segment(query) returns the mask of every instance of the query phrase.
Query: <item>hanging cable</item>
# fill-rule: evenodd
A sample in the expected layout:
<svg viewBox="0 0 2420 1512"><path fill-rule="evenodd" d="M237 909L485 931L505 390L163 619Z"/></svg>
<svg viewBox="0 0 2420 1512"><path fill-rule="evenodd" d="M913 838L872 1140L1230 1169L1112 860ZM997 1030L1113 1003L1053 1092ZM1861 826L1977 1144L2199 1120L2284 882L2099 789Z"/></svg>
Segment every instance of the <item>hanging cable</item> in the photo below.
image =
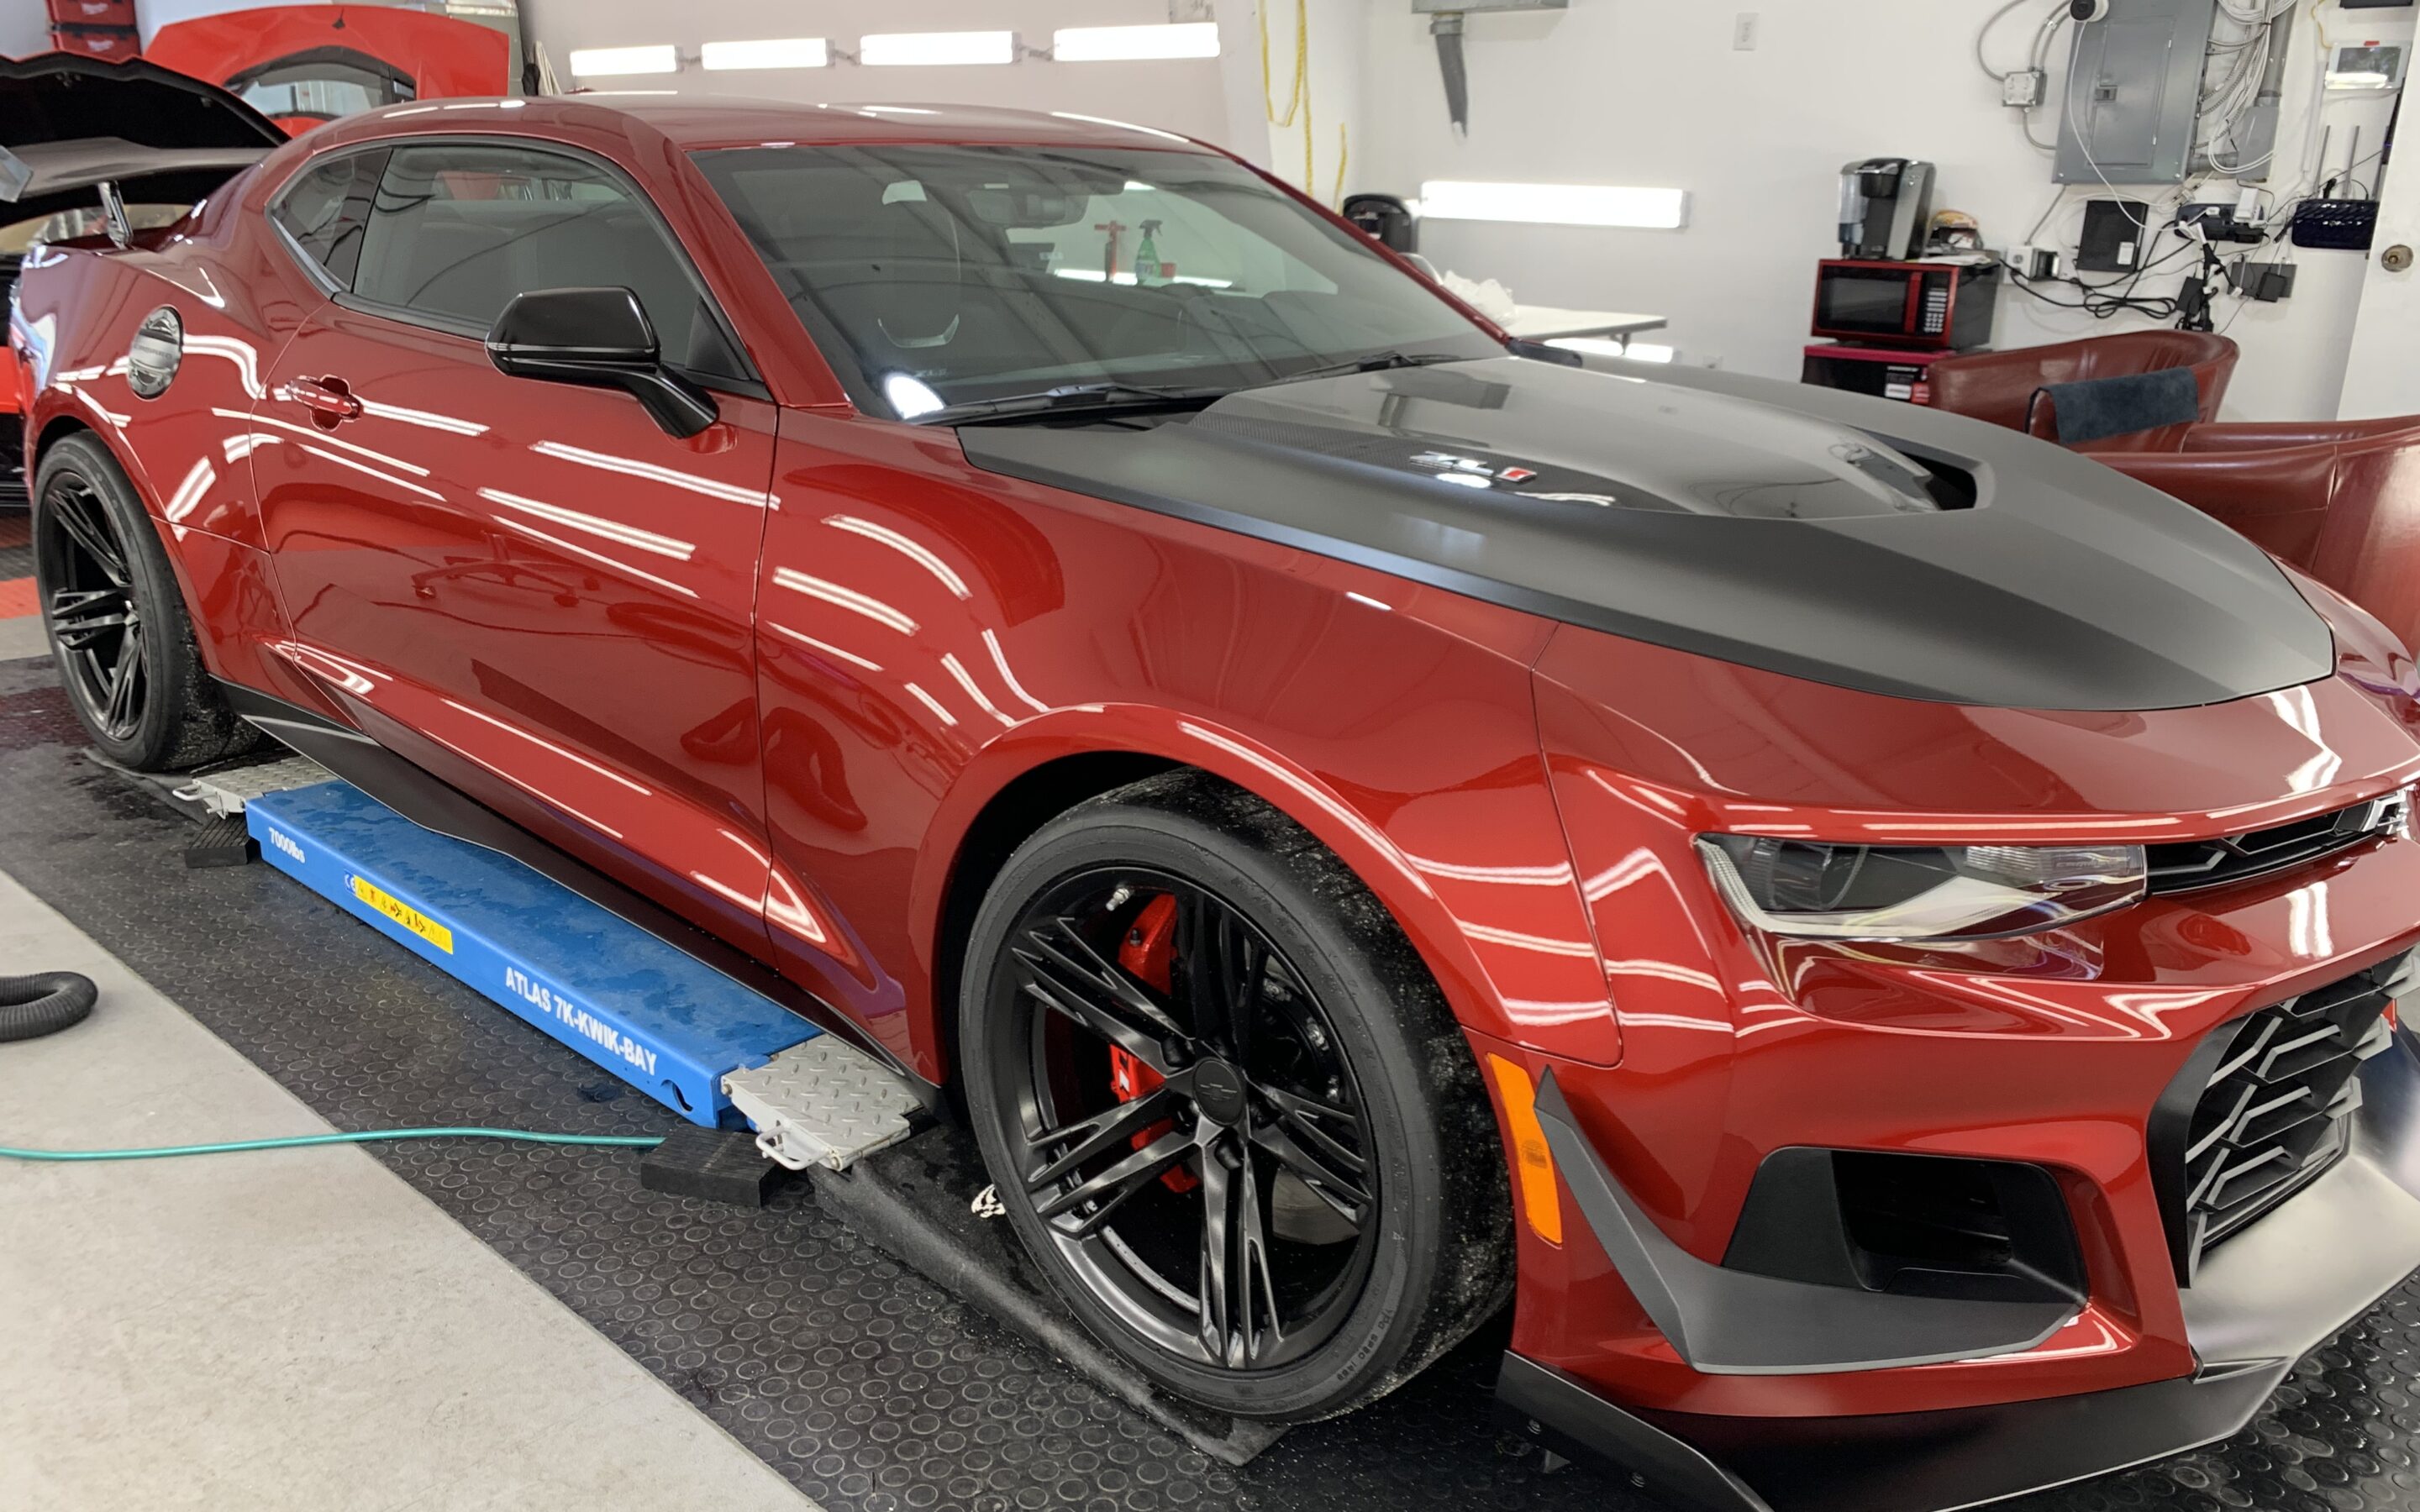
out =
<svg viewBox="0 0 2420 1512"><path fill-rule="evenodd" d="M1994 69L1990 62L1986 54L1987 39L1995 27L2009 14L2032 2L2032 0L2008 0L1984 22L1976 35L1974 45L1976 60L1986 75L1997 82L2005 82L2015 70L2005 71Z"/></svg>

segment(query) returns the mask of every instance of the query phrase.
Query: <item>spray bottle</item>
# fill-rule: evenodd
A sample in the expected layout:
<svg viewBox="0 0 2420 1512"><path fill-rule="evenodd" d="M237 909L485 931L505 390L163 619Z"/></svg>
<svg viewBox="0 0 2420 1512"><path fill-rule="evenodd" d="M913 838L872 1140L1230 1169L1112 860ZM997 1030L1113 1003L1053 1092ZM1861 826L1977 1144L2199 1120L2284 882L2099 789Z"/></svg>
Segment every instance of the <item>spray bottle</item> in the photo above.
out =
<svg viewBox="0 0 2420 1512"><path fill-rule="evenodd" d="M1163 281L1162 267L1156 242L1156 235L1163 224L1160 220L1149 219L1141 222L1141 239L1136 253L1136 278L1139 285L1153 285Z"/></svg>

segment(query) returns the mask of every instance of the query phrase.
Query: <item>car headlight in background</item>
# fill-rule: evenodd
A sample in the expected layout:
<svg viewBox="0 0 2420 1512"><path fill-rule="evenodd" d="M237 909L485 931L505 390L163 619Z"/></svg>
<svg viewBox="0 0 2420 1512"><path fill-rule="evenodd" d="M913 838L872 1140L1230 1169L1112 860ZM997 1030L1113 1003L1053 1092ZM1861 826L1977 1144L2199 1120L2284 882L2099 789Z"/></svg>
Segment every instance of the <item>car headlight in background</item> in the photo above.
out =
<svg viewBox="0 0 2420 1512"><path fill-rule="evenodd" d="M1967 940L2019 934L2053 929L2135 903L2147 893L2147 857L2140 845L1875 847L1740 835L1704 835L1697 843L1718 889L1744 922L1776 934L1865 941Z"/></svg>

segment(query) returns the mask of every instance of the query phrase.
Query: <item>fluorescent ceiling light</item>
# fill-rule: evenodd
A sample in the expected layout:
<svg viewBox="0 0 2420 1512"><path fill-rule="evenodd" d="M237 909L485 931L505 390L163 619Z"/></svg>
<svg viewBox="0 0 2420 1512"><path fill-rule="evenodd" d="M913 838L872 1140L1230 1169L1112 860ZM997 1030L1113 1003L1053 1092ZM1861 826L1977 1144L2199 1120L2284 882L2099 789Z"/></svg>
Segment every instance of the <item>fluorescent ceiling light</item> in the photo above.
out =
<svg viewBox="0 0 2420 1512"><path fill-rule="evenodd" d="M868 66L946 66L1007 64L1015 61L1016 54L1016 33L1008 31L959 31L867 35L861 39L860 63Z"/></svg>
<svg viewBox="0 0 2420 1512"><path fill-rule="evenodd" d="M1588 185L1556 185L1460 181L1430 181L1421 186L1419 212L1429 218L1679 230L1686 224L1688 193L1682 190Z"/></svg>
<svg viewBox="0 0 2420 1512"><path fill-rule="evenodd" d="M1156 59L1214 58L1219 55L1218 30L1216 23L1177 23L1061 28L1054 33L1052 54L1056 61L1117 61Z"/></svg>
<svg viewBox="0 0 2420 1512"><path fill-rule="evenodd" d="M830 62L828 41L821 38L783 39L706 42L701 51L702 65L707 70L795 69L826 67Z"/></svg>
<svg viewBox="0 0 2420 1512"><path fill-rule="evenodd" d="M1600 338L1557 338L1545 342L1547 346L1581 352L1647 363L1670 363L1676 360L1676 349L1670 346L1633 341L1627 344L1618 340Z"/></svg>
<svg viewBox="0 0 2420 1512"><path fill-rule="evenodd" d="M572 50L568 54L568 67L575 76L587 77L646 74L666 74L677 71L678 60L675 46L659 45Z"/></svg>

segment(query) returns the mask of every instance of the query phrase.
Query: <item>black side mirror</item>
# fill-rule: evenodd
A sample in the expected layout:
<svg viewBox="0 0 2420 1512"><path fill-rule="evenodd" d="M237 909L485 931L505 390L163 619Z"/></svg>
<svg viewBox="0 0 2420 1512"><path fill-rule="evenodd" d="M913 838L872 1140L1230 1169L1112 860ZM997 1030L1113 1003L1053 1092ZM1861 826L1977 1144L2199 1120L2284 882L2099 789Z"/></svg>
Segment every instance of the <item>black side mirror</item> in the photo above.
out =
<svg viewBox="0 0 2420 1512"><path fill-rule="evenodd" d="M492 363L506 376L624 390L637 399L664 431L677 438L694 437L715 422L719 413L711 398L693 384L662 367L657 336L635 294L622 286L535 290L517 295L503 310L485 341Z"/></svg>

